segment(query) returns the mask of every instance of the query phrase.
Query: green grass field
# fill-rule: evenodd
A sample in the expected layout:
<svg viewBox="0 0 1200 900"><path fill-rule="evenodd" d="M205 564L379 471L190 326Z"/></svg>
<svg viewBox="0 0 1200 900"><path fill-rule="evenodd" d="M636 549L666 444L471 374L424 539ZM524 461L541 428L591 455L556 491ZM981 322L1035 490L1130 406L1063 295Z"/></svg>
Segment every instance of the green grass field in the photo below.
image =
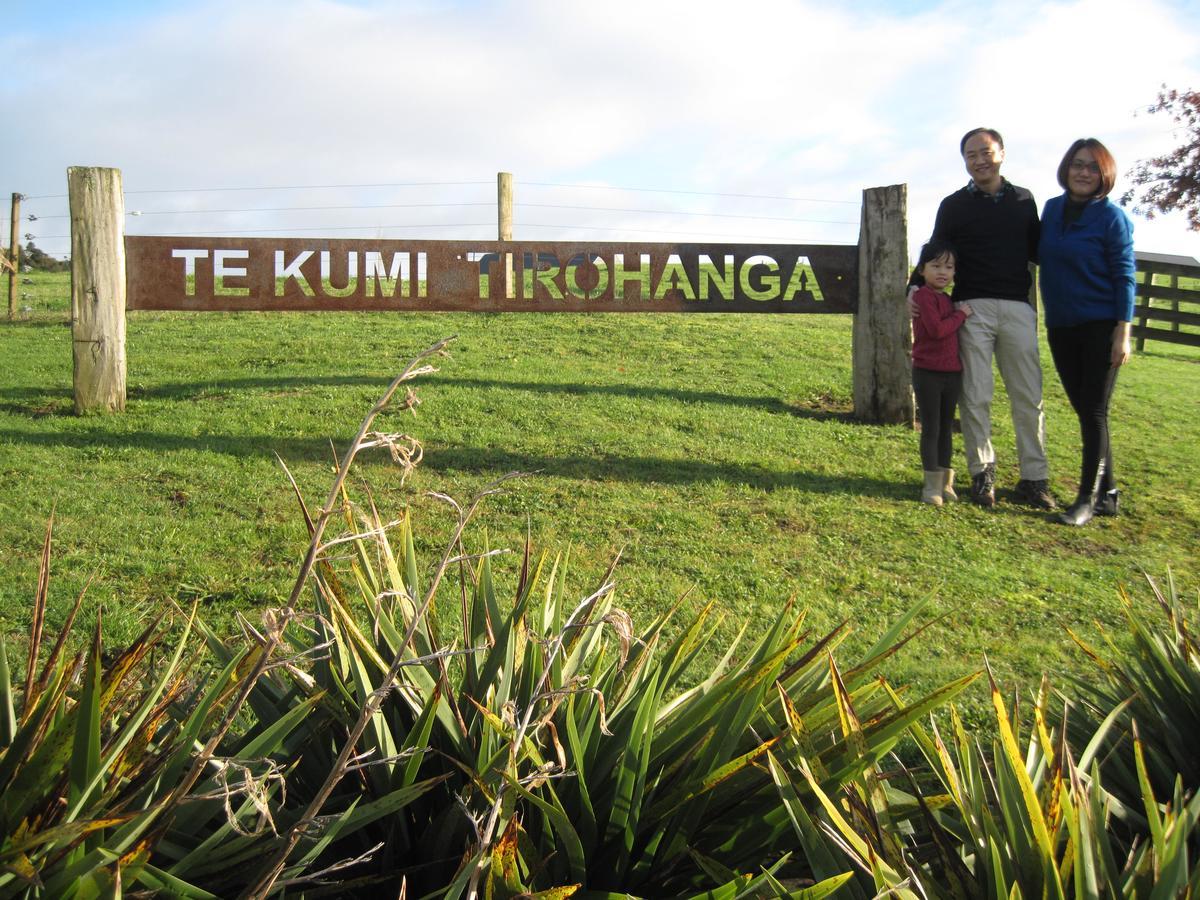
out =
<svg viewBox="0 0 1200 900"><path fill-rule="evenodd" d="M994 419L1001 503L990 513L965 504L940 510L919 504L918 436L907 428L858 425L851 418L851 320L846 316L338 314L131 314L128 321L128 410L119 416L72 415L68 281L65 275L31 275L18 322L0 322L0 625L8 638L25 631L46 520L56 517L50 594L57 620L87 583L88 610L102 605L113 640L127 638L176 599L200 599L206 616L223 628L285 599L306 546L304 528L276 452L291 469L313 507L323 499L332 475L331 440L340 453L374 400L413 354L445 336L459 336L439 372L418 382L418 414L386 413L378 427L412 434L424 442L425 460L405 487L386 454L367 455L352 480L352 494L365 501L367 486L386 516L409 508L427 561L448 535L454 516L429 490L461 499L510 470L534 473L487 502L472 544L518 549L528 529L537 548L571 551L572 582L582 598L619 551L618 597L639 624L686 593L685 610L712 601L724 612L724 634L760 629L778 606L795 598L819 629L848 618L864 643L900 612L923 600L935 625L890 668L896 680L928 687L980 666L986 654L1000 678L1029 687L1043 670L1060 682L1076 657L1066 627L1094 637L1097 623L1116 624L1122 585L1144 600L1140 572L1173 572L1188 594L1200 583L1200 415L1200 351L1153 343L1122 374L1114 405L1114 442L1126 513L1073 531L1006 498L1017 476L1006 398L999 386ZM1052 482L1063 500L1075 495L1078 428L1043 349ZM518 560L497 564L513 584Z"/></svg>

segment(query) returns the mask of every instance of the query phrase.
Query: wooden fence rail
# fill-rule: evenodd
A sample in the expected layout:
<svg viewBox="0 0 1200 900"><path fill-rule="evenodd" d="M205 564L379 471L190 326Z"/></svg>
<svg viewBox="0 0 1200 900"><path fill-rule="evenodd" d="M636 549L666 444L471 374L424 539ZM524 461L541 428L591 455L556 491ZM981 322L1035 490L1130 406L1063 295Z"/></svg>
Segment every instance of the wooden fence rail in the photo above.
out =
<svg viewBox="0 0 1200 900"><path fill-rule="evenodd" d="M1136 350L1144 350L1146 340L1154 340L1196 347L1200 347L1200 265L1186 257L1173 257L1159 254L1137 253L1138 284L1136 289L1135 324L1131 333L1137 339ZM1152 327L1152 323L1169 325L1169 327Z"/></svg>

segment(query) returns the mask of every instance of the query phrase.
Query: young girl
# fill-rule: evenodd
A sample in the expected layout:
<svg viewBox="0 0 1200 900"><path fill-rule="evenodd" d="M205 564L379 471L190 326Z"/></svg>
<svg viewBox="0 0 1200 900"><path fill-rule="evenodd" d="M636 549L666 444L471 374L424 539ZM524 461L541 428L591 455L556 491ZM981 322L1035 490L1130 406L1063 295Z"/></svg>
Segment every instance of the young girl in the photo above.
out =
<svg viewBox="0 0 1200 900"><path fill-rule="evenodd" d="M919 312L913 323L912 382L921 421L920 450L925 481L920 501L937 506L958 499L953 490L954 473L951 468L952 442L952 425L961 388L962 368L959 356L957 331L972 311L968 303L960 303L956 310L944 291L953 279L955 271L955 253L949 244L935 239L924 245L909 283L918 288L913 298Z"/></svg>

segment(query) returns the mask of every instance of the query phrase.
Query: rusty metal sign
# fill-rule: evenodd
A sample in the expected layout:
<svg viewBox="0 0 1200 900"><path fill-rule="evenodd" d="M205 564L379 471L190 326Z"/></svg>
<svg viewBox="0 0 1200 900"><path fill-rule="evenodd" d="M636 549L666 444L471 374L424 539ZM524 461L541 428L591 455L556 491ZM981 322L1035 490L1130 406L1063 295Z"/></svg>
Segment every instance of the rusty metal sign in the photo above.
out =
<svg viewBox="0 0 1200 900"><path fill-rule="evenodd" d="M857 246L583 242L338 240L287 238L216 238L127 236L126 242L127 308L137 310L233 311L238 310L366 311L689 312L847 313L857 308Z"/></svg>

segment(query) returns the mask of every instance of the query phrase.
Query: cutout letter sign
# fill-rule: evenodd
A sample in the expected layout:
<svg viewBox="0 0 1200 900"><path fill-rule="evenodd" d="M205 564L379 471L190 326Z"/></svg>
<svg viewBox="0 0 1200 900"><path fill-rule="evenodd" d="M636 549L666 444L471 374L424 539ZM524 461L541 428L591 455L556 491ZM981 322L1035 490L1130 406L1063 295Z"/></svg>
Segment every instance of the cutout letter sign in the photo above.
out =
<svg viewBox="0 0 1200 900"><path fill-rule="evenodd" d="M700 245L599 242L505 242L264 239L127 236L128 309L191 310L369 310L422 311L853 312L857 281L856 246L806 245Z"/></svg>

